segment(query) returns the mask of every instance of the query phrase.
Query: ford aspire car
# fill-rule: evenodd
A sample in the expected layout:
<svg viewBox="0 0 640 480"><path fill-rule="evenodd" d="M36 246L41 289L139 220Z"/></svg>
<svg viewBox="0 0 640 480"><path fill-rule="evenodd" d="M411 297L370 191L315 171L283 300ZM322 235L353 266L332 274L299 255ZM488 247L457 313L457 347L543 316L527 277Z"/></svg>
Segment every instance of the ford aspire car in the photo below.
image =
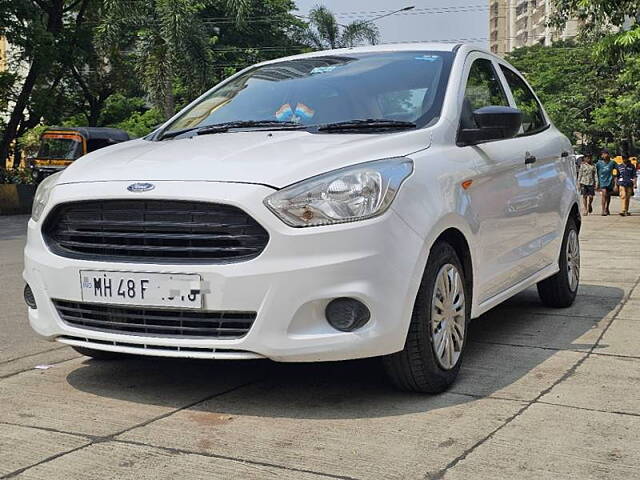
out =
<svg viewBox="0 0 640 480"><path fill-rule="evenodd" d="M468 45L408 44L322 51L265 62L243 70L202 95L149 136L89 153L39 185L28 230L24 275L30 325L39 334L97 359L142 355L212 359L269 359L282 362L311 362L380 357L387 373L399 389L432 393L443 391L454 381L463 360L470 321L533 284L547 307L567 307L575 300L579 281L579 215L572 144L556 129L523 76L501 58Z"/></svg>

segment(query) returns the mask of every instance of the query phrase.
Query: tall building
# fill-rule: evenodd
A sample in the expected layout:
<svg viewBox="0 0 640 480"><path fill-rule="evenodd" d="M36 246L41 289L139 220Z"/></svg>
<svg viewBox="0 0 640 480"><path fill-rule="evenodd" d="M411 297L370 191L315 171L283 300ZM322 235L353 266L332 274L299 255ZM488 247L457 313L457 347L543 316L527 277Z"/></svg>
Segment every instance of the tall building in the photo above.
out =
<svg viewBox="0 0 640 480"><path fill-rule="evenodd" d="M491 51L499 55L503 55L517 48L539 44L547 46L558 40L571 38L576 35L578 24L576 20L570 20L562 30L558 30L547 25L553 12L553 0L489 0L490 10L489 20L490 44Z"/></svg>

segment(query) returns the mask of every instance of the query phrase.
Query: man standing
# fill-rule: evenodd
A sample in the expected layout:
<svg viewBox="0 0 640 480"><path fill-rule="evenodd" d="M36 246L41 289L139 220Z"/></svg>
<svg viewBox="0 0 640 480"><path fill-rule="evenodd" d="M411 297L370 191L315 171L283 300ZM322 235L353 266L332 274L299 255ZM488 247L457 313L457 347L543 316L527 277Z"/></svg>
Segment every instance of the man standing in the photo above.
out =
<svg viewBox="0 0 640 480"><path fill-rule="evenodd" d="M596 168L593 164L592 157L589 153L583 157L578 174L578 181L583 201L583 209L584 215L589 215L593 210L592 206L596 183Z"/></svg>
<svg viewBox="0 0 640 480"><path fill-rule="evenodd" d="M629 207L630 200L634 193L634 188L637 174L636 171L636 167L632 164L627 154L622 154L623 163L617 166L618 174L616 182L619 189L619 193L621 201L621 209L620 216L630 216Z"/></svg>
<svg viewBox="0 0 640 480"><path fill-rule="evenodd" d="M601 150L602 151L600 160L596 163L597 175L598 175L597 184L601 194L601 202L602 210L601 215L605 216L610 214L609 207L614 185L613 171L616 169L617 165L610 157L608 149Z"/></svg>

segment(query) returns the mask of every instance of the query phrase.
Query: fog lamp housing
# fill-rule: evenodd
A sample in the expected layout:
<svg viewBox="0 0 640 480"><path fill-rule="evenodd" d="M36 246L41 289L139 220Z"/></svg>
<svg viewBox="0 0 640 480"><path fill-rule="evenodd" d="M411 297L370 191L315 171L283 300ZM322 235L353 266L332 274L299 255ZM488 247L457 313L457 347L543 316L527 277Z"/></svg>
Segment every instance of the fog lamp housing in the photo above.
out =
<svg viewBox="0 0 640 480"><path fill-rule="evenodd" d="M345 332L350 332L360 328L366 324L370 319L370 311L366 305L355 298L341 297L332 300L325 308L325 316L329 324L336 329Z"/></svg>
<svg viewBox="0 0 640 480"><path fill-rule="evenodd" d="M35 297L29 285L27 283L24 288L24 299L29 308L33 309L37 309L37 305L36 302Z"/></svg>

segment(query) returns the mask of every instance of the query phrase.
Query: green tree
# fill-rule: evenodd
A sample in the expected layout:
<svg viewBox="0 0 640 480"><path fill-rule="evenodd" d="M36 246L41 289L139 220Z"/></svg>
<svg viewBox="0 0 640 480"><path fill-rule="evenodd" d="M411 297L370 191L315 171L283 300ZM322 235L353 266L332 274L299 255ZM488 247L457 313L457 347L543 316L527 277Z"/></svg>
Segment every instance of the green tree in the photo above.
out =
<svg viewBox="0 0 640 480"><path fill-rule="evenodd" d="M245 15L247 19L239 24L234 17L229 17L224 3L214 2L201 12L203 20L213 26L216 33L215 43L212 47L212 75L209 80L209 86L245 67L263 61L299 53L310 49L296 40L307 24L291 12L296 8L293 0L250 0L246 6Z"/></svg>
<svg viewBox="0 0 640 480"><path fill-rule="evenodd" d="M161 113L157 109L153 108L142 112L137 111L132 113L129 117L111 126L113 126L125 130L133 137L141 137L146 135L152 131L158 124L162 123L164 119Z"/></svg>
<svg viewBox="0 0 640 480"><path fill-rule="evenodd" d="M83 33L81 42L73 56L68 74L65 79L66 94L70 104L70 113L80 113L84 118L83 124L90 126L98 126L101 122L101 115L110 97L118 92L131 96L138 96L143 94L136 81L132 59L126 54L124 49L114 45L106 46L96 41L96 28L88 28ZM87 14L92 25L98 25L103 9L101 3L93 2Z"/></svg>
<svg viewBox="0 0 640 480"><path fill-rule="evenodd" d="M154 105L162 112L165 118L172 116L176 110L174 90L177 81L193 97L207 86L210 78L211 54L209 46L215 42L216 38L210 25L202 20L200 14L213 0L106 0L105 9L99 29L101 42L104 47L113 46L123 47L133 45L138 77ZM249 0L224 0L225 10L233 16L237 24L242 24L247 11Z"/></svg>
<svg viewBox="0 0 640 480"><path fill-rule="evenodd" d="M20 135L38 124L44 110L55 103L56 92L69 67L69 60L85 25L85 16L90 0L39 0L35 2L28 0L0 0L0 36L5 36L17 52L11 66L16 76L15 88L11 95L12 106L0 141L0 168L4 168L5 159L9 156L11 145ZM26 71L22 76L19 72L21 65L26 67Z"/></svg>
<svg viewBox="0 0 640 480"><path fill-rule="evenodd" d="M640 81L640 71L634 63L640 50L640 0L554 0L557 12L554 19L554 24L562 26L571 16L580 19L580 34L583 39L596 41L594 50L596 63L600 64L605 63L615 71L614 91L595 112L596 125L610 133L613 140L624 145L624 149L633 148L633 141L638 135L638 123L635 119L638 113L637 104L637 92Z"/></svg>
<svg viewBox="0 0 640 480"><path fill-rule="evenodd" d="M596 52L600 57L609 61L617 61L623 56L640 52L640 25L637 20L640 16L640 0L554 0L556 11L553 22L556 26L563 26L569 18L576 17L580 20L580 29L584 37L598 40Z"/></svg>
<svg viewBox="0 0 640 480"><path fill-rule="evenodd" d="M308 19L308 26L302 33L300 40L315 49L319 49L351 47L364 42L372 44L378 43L380 37L378 28L374 23L363 20L357 20L345 25L339 24L335 16L330 10L323 6L316 6L309 12Z"/></svg>
<svg viewBox="0 0 640 480"><path fill-rule="evenodd" d="M614 85L615 89L606 97L605 102L594 111L595 124L601 129L607 132L612 139L626 150L634 145L640 131L640 58L633 56L626 60Z"/></svg>
<svg viewBox="0 0 640 480"><path fill-rule="evenodd" d="M579 45L569 42L559 42L550 47L538 46L526 47L515 50L506 57L527 79L540 98L555 125L575 143L578 138L591 142L597 142L606 133L594 117L594 112L605 104L608 98L615 91L616 71L611 67L605 64L598 65L594 60L591 45Z"/></svg>

